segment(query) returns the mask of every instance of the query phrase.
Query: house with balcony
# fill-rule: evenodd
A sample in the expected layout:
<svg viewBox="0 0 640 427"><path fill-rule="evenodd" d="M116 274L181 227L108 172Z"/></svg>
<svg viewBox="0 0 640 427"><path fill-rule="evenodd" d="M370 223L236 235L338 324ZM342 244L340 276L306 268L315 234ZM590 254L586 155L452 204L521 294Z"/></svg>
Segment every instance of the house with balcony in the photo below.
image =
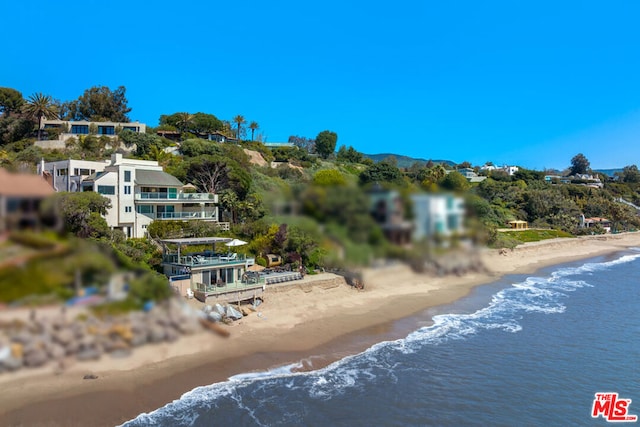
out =
<svg viewBox="0 0 640 427"><path fill-rule="evenodd" d="M109 199L112 204L105 217L108 225L113 229L119 229L128 237L145 237L148 225L155 220L198 220L218 222L218 196L214 194L192 192L193 186L185 185L173 176L163 171L162 167L155 161L140 160L123 158L122 154L113 154L110 161L103 163L97 162L84 162L73 160L46 163L42 162L38 169L42 171L53 172L54 178L67 176L67 181L61 180L56 191L94 191Z"/></svg>
<svg viewBox="0 0 640 427"><path fill-rule="evenodd" d="M40 175L47 175L51 181L51 185L55 191L77 192L81 190L81 182L89 176L102 171L110 164L110 160L98 161L92 161L69 159L69 160L46 162L43 159L37 166L37 173Z"/></svg>
<svg viewBox="0 0 640 427"><path fill-rule="evenodd" d="M179 295L188 295L191 291L198 300L206 303L232 301L241 301L262 296L266 282L265 278L258 274L247 270L255 264L255 258L234 252L231 247L225 246L233 239L220 237L167 239L159 241L163 248L163 264L164 273L169 279L171 286ZM205 250L198 252L188 251L189 246L209 247Z"/></svg>

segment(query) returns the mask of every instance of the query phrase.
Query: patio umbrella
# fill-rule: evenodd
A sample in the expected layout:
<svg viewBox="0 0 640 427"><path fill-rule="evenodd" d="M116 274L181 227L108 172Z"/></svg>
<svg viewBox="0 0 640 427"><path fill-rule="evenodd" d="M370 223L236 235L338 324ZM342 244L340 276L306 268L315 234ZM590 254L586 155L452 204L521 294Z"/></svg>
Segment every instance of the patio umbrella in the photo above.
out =
<svg viewBox="0 0 640 427"><path fill-rule="evenodd" d="M225 246L232 247L241 246L247 244L247 242L238 239L234 239L224 244L227 245Z"/></svg>
<svg viewBox="0 0 640 427"><path fill-rule="evenodd" d="M265 269L265 267L261 266L258 264L254 264L247 268L247 271L252 271L257 272L261 271Z"/></svg>

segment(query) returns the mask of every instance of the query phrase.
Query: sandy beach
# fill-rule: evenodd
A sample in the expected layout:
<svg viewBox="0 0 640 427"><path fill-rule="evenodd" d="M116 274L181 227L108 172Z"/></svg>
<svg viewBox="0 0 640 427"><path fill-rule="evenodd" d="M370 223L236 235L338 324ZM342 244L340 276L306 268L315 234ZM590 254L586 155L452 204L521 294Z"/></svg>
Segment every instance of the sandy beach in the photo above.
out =
<svg viewBox="0 0 640 427"><path fill-rule="evenodd" d="M327 273L311 276L287 286L267 288L264 302L256 312L228 327L232 335L228 340L207 332L181 338L177 343L150 345L137 349L131 357L122 359L105 358L101 361L77 363L61 374L55 375L52 366L0 375L0 425L85 426L119 425L143 412L149 412L174 400L193 388L225 380L232 375L244 372L262 370L287 363L304 360L306 369L316 369L345 355L360 351L380 338L389 340L389 324L429 308L450 303L468 294L473 287L493 281L505 274L528 274L544 267L615 252L640 245L640 232L617 235L593 236L571 239L556 239L522 245L512 251L482 250L481 256L489 272L464 276L434 277L414 274L408 267L397 265L364 271L365 290L357 290L345 284L341 277ZM97 375L97 379L83 380L85 374ZM366 334L368 339L356 339Z"/></svg>

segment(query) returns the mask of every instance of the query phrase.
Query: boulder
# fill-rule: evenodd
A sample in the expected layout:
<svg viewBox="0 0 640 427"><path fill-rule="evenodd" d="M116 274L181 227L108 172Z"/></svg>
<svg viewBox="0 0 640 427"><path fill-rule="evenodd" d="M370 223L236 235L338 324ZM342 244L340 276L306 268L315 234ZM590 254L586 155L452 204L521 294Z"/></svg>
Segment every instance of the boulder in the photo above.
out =
<svg viewBox="0 0 640 427"><path fill-rule="evenodd" d="M216 312L222 315L226 315L226 312L225 307L220 304L216 303L213 308Z"/></svg>
<svg viewBox="0 0 640 427"><path fill-rule="evenodd" d="M111 358L122 358L130 356L132 354L132 350L129 348L125 348L121 349L115 350L110 353Z"/></svg>
<svg viewBox="0 0 640 427"><path fill-rule="evenodd" d="M9 358L12 354L11 348L12 347L1 344L0 345L0 362L5 359Z"/></svg>
<svg viewBox="0 0 640 427"><path fill-rule="evenodd" d="M229 304L226 309L226 314L227 318L229 318L233 320L237 320L242 319L243 315L237 310L231 306Z"/></svg>
<svg viewBox="0 0 640 427"><path fill-rule="evenodd" d="M167 329L166 332L166 338L165 336L166 341L170 342L174 342L178 340L179 338L179 334L173 329Z"/></svg>
<svg viewBox="0 0 640 427"><path fill-rule="evenodd" d="M80 348L80 343L79 341L75 339L65 345L66 355L71 355L77 353Z"/></svg>
<svg viewBox="0 0 640 427"><path fill-rule="evenodd" d="M34 348L29 351L25 353L23 361L25 366L32 367L36 367L44 365L49 359L47 354L45 350L41 348Z"/></svg>
<svg viewBox="0 0 640 427"><path fill-rule="evenodd" d="M10 338L11 341L25 345L29 343L33 340L33 336L28 332L24 330L20 330L12 335Z"/></svg>
<svg viewBox="0 0 640 427"><path fill-rule="evenodd" d="M102 355L101 351L97 348L95 347L91 347L93 348L87 348L80 351L76 354L76 357L78 361L95 360L100 359L101 355Z"/></svg>
<svg viewBox="0 0 640 427"><path fill-rule="evenodd" d="M57 331L53 333L53 339L64 346L68 345L69 343L75 339L75 335L74 333L71 329L65 328Z"/></svg>
<svg viewBox="0 0 640 427"><path fill-rule="evenodd" d="M10 371L14 371L19 369L22 368L23 364L23 359L21 358L10 357L0 361L0 366L2 366L3 370Z"/></svg>
<svg viewBox="0 0 640 427"><path fill-rule="evenodd" d="M49 346L48 345L47 351L48 355L51 359L58 360L59 360L65 357L66 353L65 346L64 348L61 344L55 343Z"/></svg>
<svg viewBox="0 0 640 427"><path fill-rule="evenodd" d="M114 324L110 329L109 334L118 336L124 340L129 341L133 338L133 333L131 325L123 324Z"/></svg>
<svg viewBox="0 0 640 427"><path fill-rule="evenodd" d="M148 334L146 330L145 331L141 331L134 333L130 342L131 346L136 347L141 346L147 343L148 341Z"/></svg>
<svg viewBox="0 0 640 427"><path fill-rule="evenodd" d="M12 343L10 347L11 349L11 356L14 358L18 359L22 359L22 358L24 354L24 348L23 344L19 343Z"/></svg>
<svg viewBox="0 0 640 427"><path fill-rule="evenodd" d="M153 343L160 342L164 341L166 337L166 332L164 328L162 326L158 325L152 325L149 327L148 334L148 341Z"/></svg>
<svg viewBox="0 0 640 427"><path fill-rule="evenodd" d="M222 320L222 315L217 312L213 311L209 313L208 312L207 319L213 322L218 322Z"/></svg>

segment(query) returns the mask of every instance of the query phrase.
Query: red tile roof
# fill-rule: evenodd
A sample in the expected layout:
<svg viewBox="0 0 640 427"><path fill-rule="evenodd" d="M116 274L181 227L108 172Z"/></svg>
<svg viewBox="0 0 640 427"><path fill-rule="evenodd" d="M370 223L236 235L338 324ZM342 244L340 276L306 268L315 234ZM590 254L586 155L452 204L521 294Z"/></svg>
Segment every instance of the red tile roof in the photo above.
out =
<svg viewBox="0 0 640 427"><path fill-rule="evenodd" d="M0 195L4 196L35 197L39 197L43 198L55 193L54 189L47 182L43 177L33 174L15 173L11 173L0 167Z"/></svg>

